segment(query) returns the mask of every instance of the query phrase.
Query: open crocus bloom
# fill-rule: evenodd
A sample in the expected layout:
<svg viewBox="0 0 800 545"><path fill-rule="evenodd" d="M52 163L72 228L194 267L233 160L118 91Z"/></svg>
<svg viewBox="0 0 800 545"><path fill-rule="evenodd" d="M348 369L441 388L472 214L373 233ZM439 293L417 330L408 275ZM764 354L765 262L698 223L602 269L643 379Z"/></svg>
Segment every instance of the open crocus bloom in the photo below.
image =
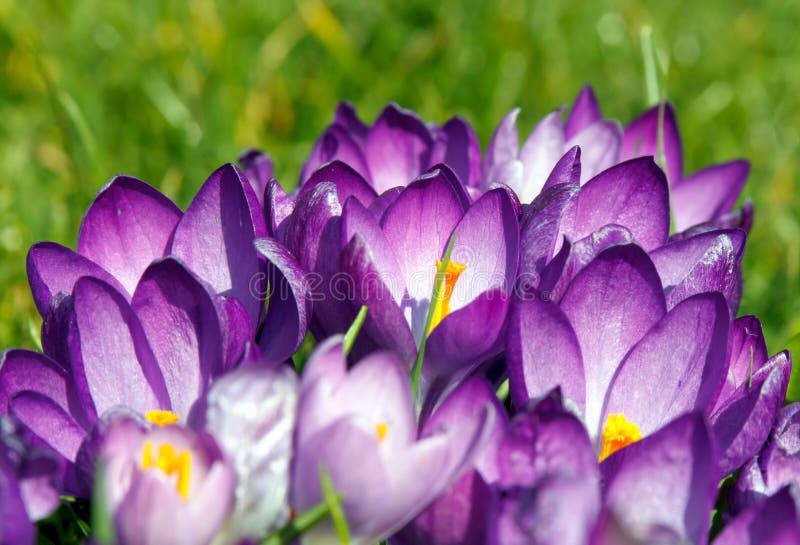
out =
<svg viewBox="0 0 800 545"><path fill-rule="evenodd" d="M342 161L357 171L378 194L395 187L406 185L437 163L446 163L454 170L464 185L475 186L480 177L480 147L476 136L471 126L461 118L455 116L441 127L426 123L413 112L391 104L384 109L371 127L367 127L359 118L351 105L343 102L338 106L332 123L319 137L302 171L300 185L306 183L315 171L324 164L334 160Z"/></svg>
<svg viewBox="0 0 800 545"><path fill-rule="evenodd" d="M342 497L341 502L350 530L350 542L356 545L370 544L386 537L412 519L466 470L476 449L481 444L488 413L462 423L437 429L436 433L417 439L417 426L408 378L405 368L396 356L386 353L375 353L357 363L348 372L340 338L334 337L320 345L310 359L303 373L295 439L296 451L292 472L291 499L295 511L302 512L322 501L320 473L323 469L330 475L334 488ZM307 544L339 543L330 521L324 521L302 538Z"/></svg>
<svg viewBox="0 0 800 545"><path fill-rule="evenodd" d="M574 277L560 301L544 300L535 294L517 301L511 316L507 357L512 398L518 407L560 384L566 397L577 405L601 459L651 433L679 415L692 410L711 411L724 381L727 361L730 312L723 296L718 293L704 293L687 298L668 311L662 286L654 265L638 245L622 244L604 249Z"/></svg>
<svg viewBox="0 0 800 545"><path fill-rule="evenodd" d="M622 130L617 122L603 119L599 106L591 88L587 86L578 94L565 123L562 119L562 108L550 113L536 126L520 150L516 122L519 109L513 110L500 122L486 150L481 188L486 189L493 183L502 183L515 190L523 203L530 203L544 189L556 181L551 172L558 164L567 162L581 184L608 168L625 160L646 156L656 157L666 170L674 210L676 231L683 231L695 225L713 222L725 222L745 184L749 171L749 163L740 160L709 166L684 178L681 140L673 107L667 103L658 105L645 112ZM741 220L749 226L749 216ZM753 212L748 207L746 216Z"/></svg>
<svg viewBox="0 0 800 545"><path fill-rule="evenodd" d="M303 194L282 228L284 240L314 281L314 319L310 327L318 338L344 332L362 304L370 309L353 351L357 356L381 349L395 350L410 369L423 335L429 334L423 376L426 385L441 380L448 383L498 351L510 294L517 270L519 232L516 201L506 189L489 191L472 203L450 168L440 164L404 188L371 201L361 177L339 163L330 163L313 175L321 181ZM428 332L425 328L437 273L444 275L440 299L434 302L434 319ZM448 270L441 270L445 251L452 237L454 242Z"/></svg>
<svg viewBox="0 0 800 545"><path fill-rule="evenodd" d="M209 544L214 537L231 509L236 479L234 472L211 437L176 425L149 427L134 419L122 417L108 423L98 439L97 452L101 483L101 494L93 500L105 502L116 536L116 544Z"/></svg>
<svg viewBox="0 0 800 545"><path fill-rule="evenodd" d="M205 284L173 257L150 264L140 279L129 302L126 296L107 283L89 276L78 279L70 296L58 305L59 310L45 323L43 341L45 354L23 350L10 350L4 353L0 373L0 409L18 418L27 429L70 463L75 463L78 449L86 434L106 411L123 405L156 422L185 421L195 401L203 395L213 378L238 361L227 359L232 352L226 344L227 313ZM72 493L87 494L68 474L65 484Z"/></svg>

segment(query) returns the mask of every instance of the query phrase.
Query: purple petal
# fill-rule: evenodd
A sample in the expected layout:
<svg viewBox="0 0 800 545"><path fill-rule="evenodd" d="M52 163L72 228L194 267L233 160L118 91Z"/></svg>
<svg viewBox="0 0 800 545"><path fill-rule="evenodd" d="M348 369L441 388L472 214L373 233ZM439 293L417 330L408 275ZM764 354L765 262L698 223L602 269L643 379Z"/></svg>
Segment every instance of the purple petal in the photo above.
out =
<svg viewBox="0 0 800 545"><path fill-rule="evenodd" d="M675 230L681 231L697 224L718 219L731 211L746 182L751 167L747 161L740 160L711 166L694 173L683 180L678 184L673 185L671 197L675 214Z"/></svg>
<svg viewBox="0 0 800 545"><path fill-rule="evenodd" d="M774 495L757 505L741 513L726 526L714 541L714 545L792 545L800 542L800 523L797 512L798 504L797 492L787 485Z"/></svg>
<svg viewBox="0 0 800 545"><path fill-rule="evenodd" d="M43 354L21 349L12 349L3 353L0 362L0 413L7 413L11 399L21 392L34 392L49 399L87 428L95 418L90 401L79 399L67 373L61 366Z"/></svg>
<svg viewBox="0 0 800 545"><path fill-rule="evenodd" d="M621 156L622 160L645 156L658 157L659 147L659 123L660 111L663 107L663 122L662 149L666 163L666 172L671 188L682 179L683 166L682 161L682 145L673 106L669 103L664 103L656 106L645 112L627 126L624 131L622 143Z"/></svg>
<svg viewBox="0 0 800 545"><path fill-rule="evenodd" d="M166 197L153 187L138 179L125 176L116 176L98 194L86 213L78 237L78 252L90 259L108 271L120 281L129 293L133 292L140 276L152 260L164 256L167 251L173 231L181 218L181 210Z"/></svg>
<svg viewBox="0 0 800 545"><path fill-rule="evenodd" d="M27 273L34 301L42 317L46 316L54 297L60 293L71 294L76 281L83 276L90 276L100 279L113 286L124 295L129 298L129 293L117 279L100 266L81 255L61 245L51 242L41 242L32 246L28 253L27 260Z"/></svg>
<svg viewBox="0 0 800 545"><path fill-rule="evenodd" d="M223 309L217 312L221 319L224 344L225 348L224 369L228 370L238 366L240 362L248 357L248 353L254 348L252 342L255 337L254 326L245 308L238 299L221 296L216 296L216 305ZM260 353L257 359L261 360Z"/></svg>
<svg viewBox="0 0 800 545"><path fill-rule="evenodd" d="M593 90L590 85L585 85L578 94L572 107L565 125L565 138L570 139L587 127L602 119L602 115L596 98Z"/></svg>
<svg viewBox="0 0 800 545"><path fill-rule="evenodd" d="M377 198L375 191L358 172L343 162L336 160L320 166L299 189L296 199L298 201L320 183L329 182L335 185L339 203L345 203L351 196L357 199L365 206L369 208Z"/></svg>
<svg viewBox="0 0 800 545"><path fill-rule="evenodd" d="M433 140L431 133L420 118L415 113L390 104L383 111L367 134L364 149L372 180L372 184L378 194L397 186L404 186L421 174L428 164Z"/></svg>
<svg viewBox="0 0 800 545"><path fill-rule="evenodd" d="M518 159L520 148L516 121L520 112L519 108L515 108L505 115L498 126L495 130L487 147L485 157L485 171L487 174L499 166L513 161ZM494 181L490 179L486 182Z"/></svg>
<svg viewBox="0 0 800 545"><path fill-rule="evenodd" d="M582 152L581 159L582 168L580 176L582 184L603 171L618 163L619 159L622 136L622 129L616 121L598 121L578 133L566 142L565 147L579 146Z"/></svg>
<svg viewBox="0 0 800 545"><path fill-rule="evenodd" d="M499 288L510 294L516 276L519 257L519 225L512 201L505 190L497 189L486 193L472 205L455 228L456 234L451 256L452 260L466 265L466 269L460 275L454 289L451 300L451 308L455 310L464 306L489 289Z"/></svg>
<svg viewBox="0 0 800 545"><path fill-rule="evenodd" d="M643 435L648 435L683 413L698 410L709 413L724 378L730 317L724 300L718 292L695 296L682 302L664 316L631 350L621 364L609 387L601 424L611 414L623 413L626 419L636 424Z"/></svg>
<svg viewBox="0 0 800 545"><path fill-rule="evenodd" d="M645 252L635 245L622 245L609 248L600 254L576 276L561 302L561 309L570 322L579 342L583 360L586 383L586 422L588 430L598 430L600 423L601 409L609 383L624 355L665 314L665 303L660 282L655 269Z"/></svg>
<svg viewBox="0 0 800 545"><path fill-rule="evenodd" d="M719 291L725 295L733 312L738 308L741 273L740 267L745 234L742 230L712 231L675 241L653 251L651 255L667 292L668 307L672 308L679 302L694 294L712 291Z"/></svg>
<svg viewBox="0 0 800 545"><path fill-rule="evenodd" d="M145 272L133 296L131 307L138 318L152 350L164 381L173 411L185 419L195 401L205 393L213 376L222 373L224 366L224 347L219 316L212 296L201 282L177 260L171 257L153 263Z"/></svg>
<svg viewBox="0 0 800 545"><path fill-rule="evenodd" d="M266 360L279 362L288 359L301 345L306 335L312 311L311 293L305 277L305 273L293 256L283 245L270 238L256 239L256 249L268 261L267 274L269 288L268 311L261 331L259 344Z"/></svg>
<svg viewBox="0 0 800 545"><path fill-rule="evenodd" d="M409 366L417 353L414 338L402 310L393 299L392 292L381 279L381 273L375 264L371 248L361 236L356 234L342 251L340 259L340 272L347 278L352 279L354 289L351 297L346 297L351 306L351 311L347 318L353 319L361 305L366 305L369 309L364 324L353 349L354 354L365 354L377 348L395 350Z"/></svg>
<svg viewBox="0 0 800 545"><path fill-rule="evenodd" d="M342 101L337 106L334 116L333 123L344 127L359 144L362 144L367 135L368 128L361 120L358 116L353 105L346 101Z"/></svg>
<svg viewBox="0 0 800 545"><path fill-rule="evenodd" d="M551 187L561 184L566 184L579 185L581 177L581 148L578 146L572 146L558 161L550 173L542 189L542 193Z"/></svg>
<svg viewBox="0 0 800 545"><path fill-rule="evenodd" d="M386 237L396 256L411 301L430 300L436 271L436 263L443 255L453 230L468 208L468 199L456 178L445 166L430 171L411 184L385 212L381 224ZM421 328L414 325L415 337L421 334ZM423 322L427 308L426 304L420 313ZM422 320L411 320L415 324Z"/></svg>
<svg viewBox="0 0 800 545"><path fill-rule="evenodd" d="M386 191L380 195L376 201L369 207L370 212L378 219L382 218L385 212L395 201L402 193L404 188L397 187Z"/></svg>
<svg viewBox="0 0 800 545"><path fill-rule="evenodd" d="M86 276L76 283L74 293L74 314L71 337L73 376L80 396L91 397L98 416L117 405L125 405L141 413L156 409L170 409L169 399L163 377L140 324L131 308L121 295L108 285Z"/></svg>
<svg viewBox="0 0 800 545"><path fill-rule="evenodd" d="M288 196L278 182L273 179L267 185L265 190L264 199L265 216L267 223L267 234L280 240L284 240L286 221L293 211L295 206L295 202L292 198Z"/></svg>
<svg viewBox="0 0 800 545"><path fill-rule="evenodd" d="M624 527L639 539L645 539L653 530L662 529L672 533L678 540L693 543L706 543L711 511L717 493L718 473L714 444L702 413L697 412L678 418L657 432L613 454L601 464L605 486L604 496L606 505L617 516Z"/></svg>
<svg viewBox="0 0 800 545"><path fill-rule="evenodd" d="M447 164L457 175L464 185L472 187L478 187L481 176L481 156L480 145L473 129L467 121L459 117L453 117L438 131L436 146L431 158L431 165L438 163Z"/></svg>
<svg viewBox="0 0 800 545"><path fill-rule="evenodd" d="M562 121L562 110L560 109L547 115L534 129L524 144L519 156L524 166L524 173L520 187L511 186L518 194L522 202L530 202L539 194L553 168L562 156L565 148L564 131Z"/></svg>
<svg viewBox="0 0 800 545"><path fill-rule="evenodd" d="M318 270L318 259L321 252L321 243L323 239L327 240L328 234L338 233L334 227L338 227L337 218L342 214L342 207L338 198L336 186L330 182L321 182L298 201L292 214L287 221L286 232L286 245L297 258L301 266L309 272Z"/></svg>
<svg viewBox="0 0 800 545"><path fill-rule="evenodd" d="M0 527L0 538L4 545L31 545L36 542L37 532L36 528L29 518L21 495L20 484L13 472L0 463L0 519L3 523Z"/></svg>
<svg viewBox="0 0 800 545"><path fill-rule="evenodd" d="M524 407L530 399L540 397L559 385L565 396L574 401L582 410L585 405L585 381L580 346L571 325L557 304L534 297L515 300L510 314L507 353L507 363L512 401L516 407Z"/></svg>
<svg viewBox="0 0 800 545"><path fill-rule="evenodd" d="M9 413L18 419L26 428L57 453L69 461L74 462L86 432L66 411L50 398L38 393L30 391L24 391L17 394L9 403Z"/></svg>
<svg viewBox="0 0 800 545"><path fill-rule="evenodd" d="M669 229L669 199L667 183L662 172L650 158L642 158L621 163L603 172L585 184L564 214L560 232L572 241L581 239L607 224L616 224L628 228L642 247L648 251L663 245L667 240Z"/></svg>
<svg viewBox="0 0 800 545"><path fill-rule="evenodd" d="M500 344L504 335L506 316L510 302L508 294L499 288L482 293L467 305L451 312L432 330L427 341L422 374L429 383L436 379L440 379L450 383L460 380L478 365L501 350Z"/></svg>
<svg viewBox="0 0 800 545"><path fill-rule="evenodd" d="M264 206L264 196L267 185L273 178L273 164L271 158L268 153L253 149L249 149L240 156L238 161L257 198L260 205Z"/></svg>
<svg viewBox="0 0 800 545"><path fill-rule="evenodd" d="M711 417L713 430L719 444L721 453L720 464L722 473L727 474L739 468L756 455L766 441L775 420L776 413L783 405L791 371L791 360L788 352L782 352L773 358L762 368L754 373L748 385L744 385L722 406Z"/></svg>
<svg viewBox="0 0 800 545"><path fill-rule="evenodd" d="M567 184L561 184L544 190L540 196L535 200L522 220L520 238L520 255L519 276L521 282L530 287L538 286L544 268L553 255L556 244L556 238L564 211L578 191L577 185Z"/></svg>
<svg viewBox="0 0 800 545"><path fill-rule="evenodd" d="M767 347L763 334L761 323L757 317L751 315L738 318L733 322L731 334L731 348L726 381L721 391L717 405L718 407L729 399L741 386L745 385L758 370L762 368L768 359Z"/></svg>
<svg viewBox="0 0 800 545"><path fill-rule="evenodd" d="M248 193L254 197L248 183L232 165L224 165L211 174L194 199L176 228L171 252L201 278L210 284L217 293L238 298L246 308L254 323L258 323L263 307L263 301L250 293L250 283L255 274L263 271L264 266L253 246L253 241L267 232L261 212L254 216Z"/></svg>
<svg viewBox="0 0 800 545"><path fill-rule="evenodd" d="M319 137L301 171L300 186L304 185L313 173L331 161L337 160L347 164L366 178L370 180L370 170L362 147L345 128L338 125L330 125Z"/></svg>

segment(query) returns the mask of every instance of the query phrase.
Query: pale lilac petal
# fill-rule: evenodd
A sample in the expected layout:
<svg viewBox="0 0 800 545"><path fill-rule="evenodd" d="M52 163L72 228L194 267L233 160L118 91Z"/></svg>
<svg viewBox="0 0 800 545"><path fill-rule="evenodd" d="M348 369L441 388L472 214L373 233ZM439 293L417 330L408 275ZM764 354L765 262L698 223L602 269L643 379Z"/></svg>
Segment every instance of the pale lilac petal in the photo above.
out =
<svg viewBox="0 0 800 545"><path fill-rule="evenodd" d="M562 156L565 148L564 128L561 120L563 111L559 109L549 114L537 125L529 136L520 152L519 158L524 166L524 174L519 187L511 186L518 194L522 202L531 202L535 196L539 194L553 168Z"/></svg>
<svg viewBox="0 0 800 545"><path fill-rule="evenodd" d="M130 294L117 279L104 269L92 261L64 246L51 242L41 242L32 246L28 253L27 260L27 273L34 301L42 317L46 316L54 297L60 293L71 294L75 283L81 276L91 276L104 281L114 287L128 299Z"/></svg>
<svg viewBox="0 0 800 545"><path fill-rule="evenodd" d="M154 188L138 179L126 176L116 176L98 194L86 213L78 237L78 252L90 259L108 271L122 283L129 294L133 292L140 276L152 260L164 256L167 251L173 231L181 218L181 210L166 197Z"/></svg>
<svg viewBox="0 0 800 545"><path fill-rule="evenodd" d="M746 182L751 167L747 161L740 160L722 164L710 166L692 174L677 184L673 184L671 197L675 216L675 230L681 231L700 223L716 220L731 211Z"/></svg>
<svg viewBox="0 0 800 545"><path fill-rule="evenodd" d="M616 121L605 121L601 120L587 127L568 140L565 145L566 149L577 145L581 150L581 183L585 183L596 175L619 162L620 150L622 135L622 129Z"/></svg>
<svg viewBox="0 0 800 545"><path fill-rule="evenodd" d="M576 276L561 302L561 308L576 334L582 354L587 388L586 397L586 425L589 430L599 429L602 406L609 383L624 355L665 314L665 303L660 281L653 265L644 251L635 245L619 245L605 250Z"/></svg>
<svg viewBox="0 0 800 545"><path fill-rule="evenodd" d="M258 323L263 307L263 301L250 293L250 283L254 275L263 272L264 265L253 247L253 241L267 232L261 212L254 216L249 196L255 197L248 183L232 165L224 165L211 174L194 199L176 228L171 251L202 279L210 284L217 293L238 298L248 311L254 323Z"/></svg>
<svg viewBox="0 0 800 545"><path fill-rule="evenodd" d="M513 161L518 159L520 149L518 133L516 123L517 118L520 112L520 108L515 108L505 115L498 126L495 130L487 147L484 160L484 167L486 172L489 173L499 166ZM494 179L488 179L484 182L490 182L495 181Z"/></svg>

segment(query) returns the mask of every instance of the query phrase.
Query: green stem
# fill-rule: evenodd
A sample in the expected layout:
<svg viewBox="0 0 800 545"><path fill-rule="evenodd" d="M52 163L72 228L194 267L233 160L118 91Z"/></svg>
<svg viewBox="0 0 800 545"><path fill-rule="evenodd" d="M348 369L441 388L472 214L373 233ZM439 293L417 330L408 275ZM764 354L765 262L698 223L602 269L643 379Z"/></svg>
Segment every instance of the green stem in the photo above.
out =
<svg viewBox="0 0 800 545"><path fill-rule="evenodd" d="M345 334L343 342L343 350L346 357L349 354L360 331L367 315L368 309L367 305L362 305L355 319Z"/></svg>
<svg viewBox="0 0 800 545"><path fill-rule="evenodd" d="M262 545L288 545L319 523L330 514L329 506L324 501L299 515L280 530L267 537L262 543Z"/></svg>

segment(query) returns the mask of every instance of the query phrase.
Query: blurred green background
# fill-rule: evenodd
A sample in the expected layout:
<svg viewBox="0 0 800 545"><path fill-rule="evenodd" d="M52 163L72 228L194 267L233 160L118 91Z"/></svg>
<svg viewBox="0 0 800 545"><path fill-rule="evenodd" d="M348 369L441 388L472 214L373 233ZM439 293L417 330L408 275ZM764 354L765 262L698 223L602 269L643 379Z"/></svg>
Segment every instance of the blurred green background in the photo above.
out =
<svg viewBox="0 0 800 545"><path fill-rule="evenodd" d="M0 329L0 347L34 345L30 332L40 325L29 294L24 270L27 247L44 238L74 247L80 220L94 194L111 175L125 172L151 182L184 207L209 172L251 145L268 150L276 160L278 178L287 187L295 184L299 166L340 99L351 100L370 123L386 102L396 101L435 122L459 113L474 123L484 148L496 123L509 108L521 106L520 126L525 135L542 115L571 100L584 83L593 83L606 115L626 122L647 106L639 32L644 25L652 26L667 95L677 106L688 170L736 157L748 157L754 166L745 194L756 202L756 221L745 257L745 294L741 313L757 313L764 321L771 352L779 350L800 327L800 201L797 197L800 139L800 5L795 1L764 1L756 8L724 0L681 2L535 2L516 0L359 2L352 0L140 2L133 3L75 0L27 1L0 0Z"/></svg>

